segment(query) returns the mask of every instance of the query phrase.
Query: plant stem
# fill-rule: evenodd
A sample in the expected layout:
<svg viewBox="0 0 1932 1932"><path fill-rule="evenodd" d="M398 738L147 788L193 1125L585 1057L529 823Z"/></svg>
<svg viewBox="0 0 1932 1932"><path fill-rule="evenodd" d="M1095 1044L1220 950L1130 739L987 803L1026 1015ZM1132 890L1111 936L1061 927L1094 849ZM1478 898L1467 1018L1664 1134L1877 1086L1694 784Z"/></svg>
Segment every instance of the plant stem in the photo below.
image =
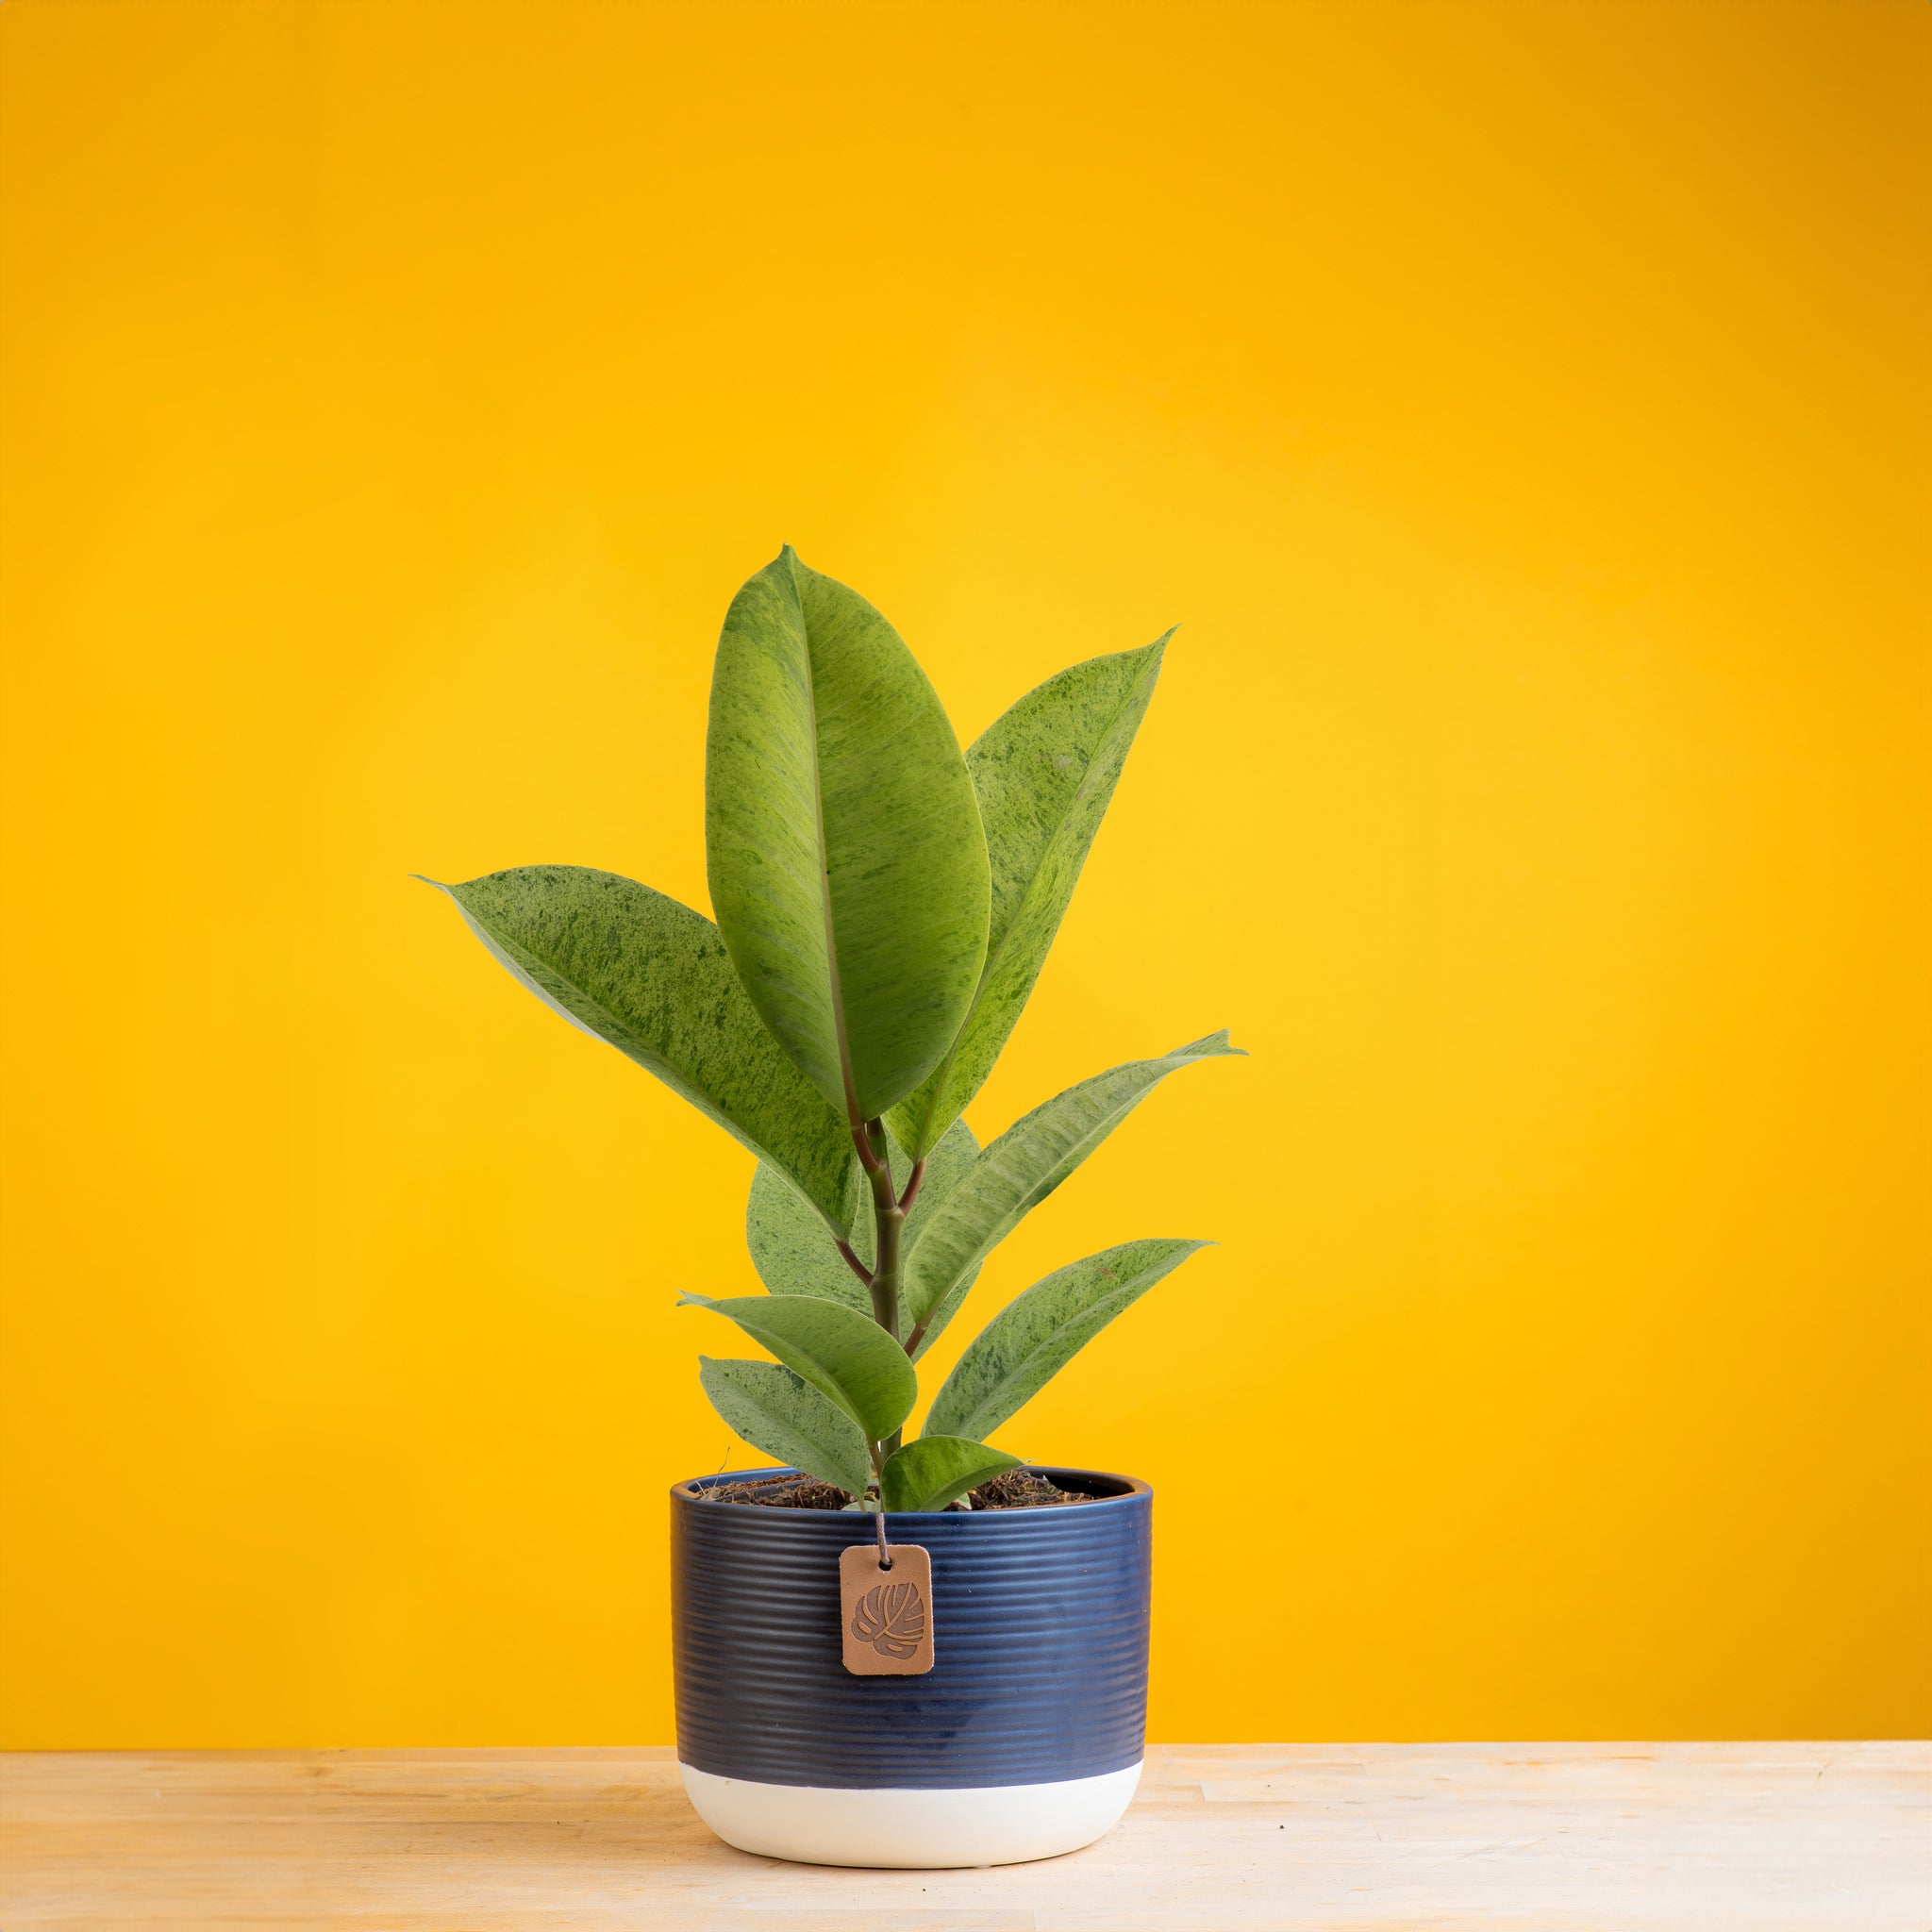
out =
<svg viewBox="0 0 1932 1932"><path fill-rule="evenodd" d="M875 1119L866 1123L861 1140L863 1153L872 1156L866 1169L873 1195L875 1233L875 1260L869 1283L875 1322L898 1341L898 1307L901 1269L901 1241L906 1214L894 1187L883 1123Z"/></svg>

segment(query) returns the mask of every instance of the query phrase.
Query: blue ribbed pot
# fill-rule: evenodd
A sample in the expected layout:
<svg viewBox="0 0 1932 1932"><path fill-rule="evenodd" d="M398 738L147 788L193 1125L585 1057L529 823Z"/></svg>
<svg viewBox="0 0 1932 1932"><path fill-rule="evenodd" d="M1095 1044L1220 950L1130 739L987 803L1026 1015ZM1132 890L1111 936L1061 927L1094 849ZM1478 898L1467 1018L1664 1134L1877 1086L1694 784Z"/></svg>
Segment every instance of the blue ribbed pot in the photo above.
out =
<svg viewBox="0 0 1932 1932"><path fill-rule="evenodd" d="M1028 1510L898 1513L887 1518L890 1539L931 1553L935 1667L923 1676L853 1676L841 1664L839 1552L876 1537L872 1516L706 1502L708 1489L757 1472L735 1472L672 1489L674 1628L679 1754L694 1804L722 1837L744 1849L818 1863L928 1866L1003 1863L1075 1849L1109 1829L1131 1796L1143 1751L1151 1564L1152 1489L1133 1479L1072 1469L1041 1468L1060 1487L1096 1498L1079 1506Z"/></svg>

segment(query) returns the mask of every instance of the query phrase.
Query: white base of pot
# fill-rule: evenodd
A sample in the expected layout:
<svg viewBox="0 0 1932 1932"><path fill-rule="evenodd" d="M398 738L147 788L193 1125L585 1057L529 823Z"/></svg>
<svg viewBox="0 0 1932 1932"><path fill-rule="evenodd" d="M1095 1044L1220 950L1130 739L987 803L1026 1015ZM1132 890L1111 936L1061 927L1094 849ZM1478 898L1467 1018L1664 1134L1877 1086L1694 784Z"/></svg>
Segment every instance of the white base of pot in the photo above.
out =
<svg viewBox="0 0 1932 1932"><path fill-rule="evenodd" d="M937 1869L1007 1864L1059 1856L1096 1841L1123 1816L1141 1777L1139 1763L1120 1771L1085 1778L1019 1786L939 1790L813 1788L729 1779L680 1765L687 1792L703 1821L727 1843L756 1855L820 1865Z"/></svg>

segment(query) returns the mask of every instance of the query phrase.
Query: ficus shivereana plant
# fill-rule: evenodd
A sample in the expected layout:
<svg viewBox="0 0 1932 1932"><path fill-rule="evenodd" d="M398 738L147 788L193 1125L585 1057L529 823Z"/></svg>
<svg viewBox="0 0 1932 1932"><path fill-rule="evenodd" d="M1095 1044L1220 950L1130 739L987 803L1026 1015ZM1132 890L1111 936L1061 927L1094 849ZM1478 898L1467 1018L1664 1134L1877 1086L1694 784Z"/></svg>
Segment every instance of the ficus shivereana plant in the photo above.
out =
<svg viewBox="0 0 1932 1932"><path fill-rule="evenodd" d="M1205 1243L1177 1238L1131 1241L1059 1269L1016 1298L975 1338L940 1389L917 1441L901 1440L917 1394L916 1362L954 1317L990 1251L1091 1154L1158 1082L1193 1062L1234 1053L1224 1031L1092 1076L1042 1104L981 1148L961 1115L991 1072L1036 982L1155 687L1166 641L1074 664L1022 697L963 754L938 696L901 638L862 596L803 565L790 547L741 589L726 613L712 676L705 792L708 881L717 923L643 885L607 872L545 864L442 886L489 951L544 1003L658 1075L758 1156L745 1229L764 1294L681 1300L732 1321L776 1360L700 1358L701 1384L726 1424L744 1441L874 1508L939 1509L1019 1461L984 1441L1115 1316Z"/></svg>

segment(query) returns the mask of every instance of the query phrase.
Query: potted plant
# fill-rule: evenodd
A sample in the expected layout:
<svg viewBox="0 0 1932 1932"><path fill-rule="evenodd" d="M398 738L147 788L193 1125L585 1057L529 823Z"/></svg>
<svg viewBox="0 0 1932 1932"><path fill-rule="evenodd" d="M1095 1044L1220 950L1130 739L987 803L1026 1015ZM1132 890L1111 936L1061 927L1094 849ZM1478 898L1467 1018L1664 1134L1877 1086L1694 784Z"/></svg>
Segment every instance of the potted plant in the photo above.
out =
<svg viewBox="0 0 1932 1932"><path fill-rule="evenodd" d="M937 695L898 635L867 601L787 550L738 591L722 628L711 691L705 803L712 921L637 882L598 870L536 865L442 887L488 949L539 997L665 1081L758 1156L745 1228L764 1294L681 1300L733 1324L776 1359L699 1358L702 1387L732 1430L782 1466L680 1482L672 1491L678 1750L691 1801L714 1831L746 1851L819 1863L925 1867L1004 1863L1073 1850L1108 1830L1132 1796L1143 1749L1152 1493L1146 1483L1074 1467L1028 1465L986 1442L1096 1332L1203 1243L1137 1239L1062 1267L1012 1301L965 1351L908 1441L921 1359L957 1313L989 1252L1170 1073L1233 1051L1224 1033L1094 1075L1042 1104L981 1148L961 1116L999 1055L1034 985L1152 693L1166 641L1072 666L1022 698L963 755Z"/></svg>

